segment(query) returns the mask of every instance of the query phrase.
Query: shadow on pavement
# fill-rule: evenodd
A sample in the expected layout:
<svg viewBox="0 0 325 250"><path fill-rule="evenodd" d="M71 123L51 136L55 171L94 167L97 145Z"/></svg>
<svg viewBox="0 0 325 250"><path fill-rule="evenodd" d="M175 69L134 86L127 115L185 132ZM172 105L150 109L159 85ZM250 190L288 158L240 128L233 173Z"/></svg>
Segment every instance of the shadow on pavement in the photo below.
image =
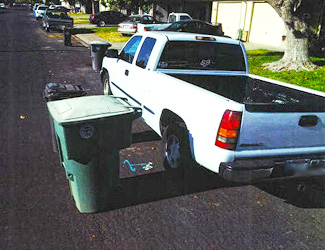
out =
<svg viewBox="0 0 325 250"><path fill-rule="evenodd" d="M150 202L184 195L206 191L208 190L222 188L236 185L230 184L224 181L216 174L203 168L197 168L195 169L190 169L185 171L177 169L171 169L167 171L158 172L150 174L121 179L121 183L122 187L121 190L114 192L109 199L109 208L106 210L112 210Z"/></svg>
<svg viewBox="0 0 325 250"><path fill-rule="evenodd" d="M285 200L285 202L300 208L325 208L325 177L314 177L312 178L279 180L269 181L254 185L266 192Z"/></svg>
<svg viewBox="0 0 325 250"><path fill-rule="evenodd" d="M72 35L81 34L90 34L95 32L91 29L85 28L74 28L72 31Z"/></svg>
<svg viewBox="0 0 325 250"><path fill-rule="evenodd" d="M159 141L162 139L152 130L151 131L147 131L135 133L132 133L132 143L148 142Z"/></svg>

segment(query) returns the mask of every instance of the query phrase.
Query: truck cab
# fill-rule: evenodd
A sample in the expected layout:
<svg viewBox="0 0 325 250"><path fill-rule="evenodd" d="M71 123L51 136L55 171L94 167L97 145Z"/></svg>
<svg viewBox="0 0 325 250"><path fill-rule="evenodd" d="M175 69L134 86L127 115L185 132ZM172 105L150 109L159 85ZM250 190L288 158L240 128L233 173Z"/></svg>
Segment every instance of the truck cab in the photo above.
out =
<svg viewBox="0 0 325 250"><path fill-rule="evenodd" d="M173 12L169 14L168 19L168 23L171 23L184 20L192 20L192 18L189 14L185 13L175 13Z"/></svg>

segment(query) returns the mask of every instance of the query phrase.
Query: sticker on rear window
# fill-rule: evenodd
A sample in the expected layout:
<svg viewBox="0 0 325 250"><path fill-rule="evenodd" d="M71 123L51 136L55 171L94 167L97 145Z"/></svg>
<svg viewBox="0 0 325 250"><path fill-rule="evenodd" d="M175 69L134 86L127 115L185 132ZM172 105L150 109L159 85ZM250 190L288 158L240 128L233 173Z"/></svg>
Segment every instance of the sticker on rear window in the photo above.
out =
<svg viewBox="0 0 325 250"><path fill-rule="evenodd" d="M201 60L200 64L202 67L206 67L211 64L211 60L209 59L205 59Z"/></svg>

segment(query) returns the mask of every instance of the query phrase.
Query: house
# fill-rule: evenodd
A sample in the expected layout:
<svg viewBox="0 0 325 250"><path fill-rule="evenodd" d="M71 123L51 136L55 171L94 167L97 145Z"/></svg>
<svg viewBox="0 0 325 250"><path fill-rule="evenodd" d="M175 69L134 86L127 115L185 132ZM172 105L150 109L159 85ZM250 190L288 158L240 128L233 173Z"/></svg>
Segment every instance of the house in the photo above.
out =
<svg viewBox="0 0 325 250"><path fill-rule="evenodd" d="M212 0L160 0L156 0L154 15L160 21L167 21L168 14L172 12L184 12L190 14L194 19L198 19L206 21L210 21L211 18Z"/></svg>
<svg viewBox="0 0 325 250"><path fill-rule="evenodd" d="M283 21L272 7L267 3L263 1L228 1L225 0L221 1L213 1L212 5L211 24L222 23L224 34L236 39L240 38L245 41L276 46L284 46L285 34L285 27Z"/></svg>
<svg viewBox="0 0 325 250"><path fill-rule="evenodd" d="M95 1L88 0L86 1L76 1L74 5L72 5L67 1L69 0L61 0L61 5L72 10L73 12L78 13L86 13L91 14L94 8L95 13L97 13L99 8L99 2Z"/></svg>

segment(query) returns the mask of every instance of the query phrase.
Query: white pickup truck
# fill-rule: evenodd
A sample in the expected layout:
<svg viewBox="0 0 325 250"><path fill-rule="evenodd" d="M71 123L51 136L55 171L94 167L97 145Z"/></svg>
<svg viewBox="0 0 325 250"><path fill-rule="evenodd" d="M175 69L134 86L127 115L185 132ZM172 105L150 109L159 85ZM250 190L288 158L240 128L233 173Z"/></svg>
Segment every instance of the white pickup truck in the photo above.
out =
<svg viewBox="0 0 325 250"><path fill-rule="evenodd" d="M174 12L169 14L167 23L163 23L145 24L138 23L137 26L137 32L152 31L156 30L156 31L165 29L165 28L169 27L172 23L184 20L192 20L192 18L189 14L185 13L174 13Z"/></svg>
<svg viewBox="0 0 325 250"><path fill-rule="evenodd" d="M157 133L163 137L165 152L164 156L167 166L174 167L184 166L193 160L203 167L220 174L224 178L231 181L248 182L270 177L317 175L323 175L325 166L325 93L249 74L248 62L243 44L239 41L221 37L186 33L166 32L148 32L134 35L119 53L115 50L108 50L103 60L101 76L105 94L112 94L128 98L129 102L143 109L142 119Z"/></svg>

